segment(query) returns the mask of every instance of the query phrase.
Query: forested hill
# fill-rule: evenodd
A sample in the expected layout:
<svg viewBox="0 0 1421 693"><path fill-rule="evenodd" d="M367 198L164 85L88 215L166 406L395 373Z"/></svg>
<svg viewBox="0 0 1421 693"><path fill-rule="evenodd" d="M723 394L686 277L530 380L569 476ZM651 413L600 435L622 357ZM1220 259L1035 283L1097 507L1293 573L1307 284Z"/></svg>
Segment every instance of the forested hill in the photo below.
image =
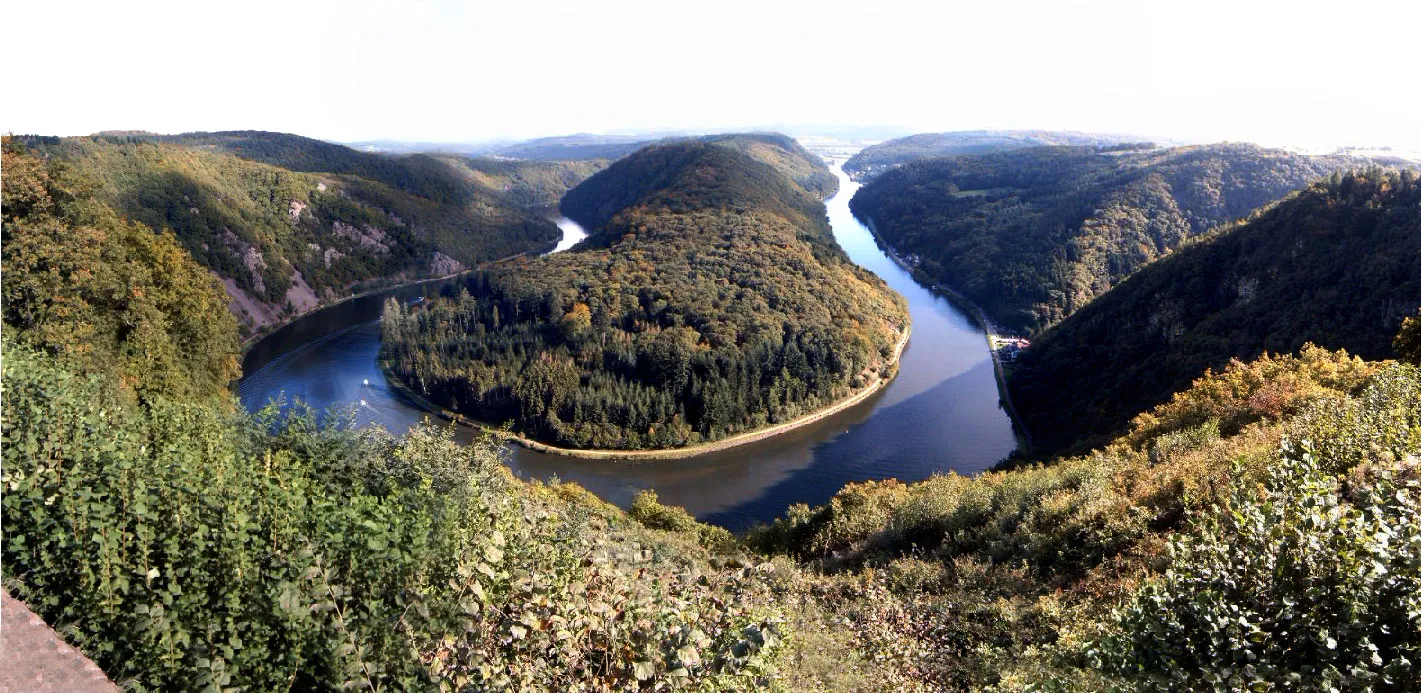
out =
<svg viewBox="0 0 1421 693"><path fill-rule="evenodd" d="M703 143L734 150L770 166L779 176L767 172L760 180L752 181L746 177L757 172L738 169L717 187L703 187L702 192L723 195L726 200L708 200L700 202L716 204L732 200L741 205L753 201L781 203L792 199L806 205L803 211L810 219L824 214L814 200L806 202L797 196L779 189L786 178L817 199L827 198L837 191L838 182L822 159L806 150L792 138L780 134L753 133L719 135L667 141L659 144ZM614 171L592 179L567 194L559 204L562 212L592 230L599 228L619 210L643 201L646 196L674 187L674 177L693 174L678 157L686 158L703 155L703 149L686 147L658 148L654 145L642 150L644 156L632 165L613 164ZM768 186L764 191L756 190L755 185ZM809 213L811 207L821 211Z"/></svg>
<svg viewBox="0 0 1421 693"><path fill-rule="evenodd" d="M489 152L500 157L534 161L616 160L654 141L654 137L578 134L574 135L541 138L514 143L494 148Z"/></svg>
<svg viewBox="0 0 1421 693"><path fill-rule="evenodd" d="M1374 359L1394 358L1391 342L1404 316L1414 314L1421 302L1421 185L1415 172L1374 169L1333 175L1245 222L1225 229L1149 266L1039 337L1011 370L1009 381L1013 397L1036 441L1047 451L1116 432L1132 417L1181 390L1207 369L1221 369L1233 358L1250 359L1265 351L1292 353L1308 342Z"/></svg>
<svg viewBox="0 0 1421 693"><path fill-rule="evenodd" d="M170 136L124 135L68 138L17 137L32 155L59 160L96 185L95 193L116 211L155 230L171 230L185 249L224 280L234 311L248 334L297 312L376 286L451 273L483 261L550 248L561 234L545 214L529 207L550 205L563 192L599 168L601 163L502 162L454 157L377 155L294 135L253 131Z"/></svg>
<svg viewBox="0 0 1421 693"><path fill-rule="evenodd" d="M866 147L845 162L843 170L856 180L867 180L885 171L913 160L971 154L979 154L1041 146L1108 146L1119 145L1135 141L1128 137L1063 131L1022 130L1012 131L983 130L917 134L893 139Z"/></svg>
<svg viewBox="0 0 1421 693"><path fill-rule="evenodd" d="M821 199L826 199L838 191L838 180L820 157L805 150L801 144L791 137L777 133L749 133L706 136L700 139L710 143L733 148L775 168L808 192Z"/></svg>
<svg viewBox="0 0 1421 693"><path fill-rule="evenodd" d="M1358 159L1306 156L1244 144L1220 144L1159 150L1104 150L1088 147L1055 147L917 161L887 172L862 187L850 204L857 215L873 220L881 237L902 254L915 256L922 272L980 304L997 322L1014 331L1033 333L1058 322L1139 269L1216 225L1237 219L1344 165L1357 165Z"/></svg>
<svg viewBox="0 0 1421 693"><path fill-rule="evenodd" d="M383 355L398 378L439 404L488 422L512 421L519 432L566 447L628 449L686 446L789 420L829 404L887 375L889 359L908 322L905 302L876 277L852 264L833 240L821 202L776 169L732 147L704 141L684 141L645 148L603 170L564 197L563 209L593 230L593 237L573 251L514 262L472 276L465 295L432 302L409 313L397 306L387 307Z"/></svg>
<svg viewBox="0 0 1421 693"><path fill-rule="evenodd" d="M666 204L679 211L725 207L776 207L778 215L789 217L797 224L814 226L828 233L823 205L803 186L797 186L795 173L812 182L815 170L829 171L822 161L798 147L784 150L759 138L741 140L726 136L699 141L716 149L686 141L680 144L653 145L638 152L637 156L614 162L608 169L568 192L560 201L560 210L596 234L619 212L635 205ZM732 150L762 162L765 166L749 166L717 150Z"/></svg>

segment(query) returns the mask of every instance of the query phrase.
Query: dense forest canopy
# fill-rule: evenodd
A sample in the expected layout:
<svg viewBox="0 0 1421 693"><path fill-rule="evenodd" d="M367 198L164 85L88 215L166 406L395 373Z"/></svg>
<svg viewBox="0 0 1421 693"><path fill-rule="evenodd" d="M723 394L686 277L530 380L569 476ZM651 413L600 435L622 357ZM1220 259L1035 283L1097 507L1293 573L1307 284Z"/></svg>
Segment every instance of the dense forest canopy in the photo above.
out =
<svg viewBox="0 0 1421 693"><path fill-rule="evenodd" d="M3 151L3 284L3 321L7 344L21 345L58 358L77 373L99 375L121 385L124 392L145 399L161 396L189 400L225 399L227 386L239 376L237 326L225 307L226 298L219 283L187 253L171 233L159 233L137 222L122 219L97 193L100 183L61 161L40 159L7 137Z"/></svg>
<svg viewBox="0 0 1421 693"><path fill-rule="evenodd" d="M1310 157L1238 143L1158 150L1102 149L1087 147L1034 148L994 154L916 161L885 173L864 186L851 202L854 212L873 221L881 238L901 253L915 256L923 273L979 303L995 321L1014 331L1034 333L1060 321L1134 272L1217 225L1240 218L1352 160L1338 157Z"/></svg>
<svg viewBox="0 0 1421 693"><path fill-rule="evenodd" d="M443 160L454 166L456 171L469 177L480 187L502 193L503 198L529 208L555 208L563 195L609 163L609 159L588 159L568 161L521 161L480 157L460 157L440 156Z"/></svg>
<svg viewBox="0 0 1421 693"><path fill-rule="evenodd" d="M1375 359L1394 357L1392 342L1406 316L1414 314L1421 301L1421 189L1414 171L1371 169L1332 175L1245 222L1226 227L1144 269L1036 339L1011 371L1009 387L1034 438L1047 450L1116 431L1135 414L1157 404L1209 369L1221 369L1232 358L1252 358L1263 352L1290 353L1309 342Z"/></svg>
<svg viewBox="0 0 1421 693"><path fill-rule="evenodd" d="M842 169L856 180L866 181L892 168L917 159L946 157L968 154L983 154L1025 148L1047 146L1079 146L1100 147L1129 146L1134 140L1126 137L1062 131L1021 130L1013 131L984 130L917 134L896 138L865 147L847 160ZM1141 148L1149 145L1137 144Z"/></svg>
<svg viewBox="0 0 1421 693"><path fill-rule="evenodd" d="M386 311L384 356L396 376L435 402L489 423L513 422L519 432L564 446L624 449L678 447L786 421L836 401L881 377L908 322L904 303L877 278L849 261L833 240L821 202L780 171L722 142L684 141L649 147L613 164L564 196L562 210L592 230L592 236L572 252L504 264L471 277L462 293L408 311L393 304ZM796 148L776 155L780 161L809 156Z"/></svg>
<svg viewBox="0 0 1421 693"><path fill-rule="evenodd" d="M96 193L121 214L157 230L171 230L189 253L228 282L235 310L249 331L322 303L368 288L424 276L447 274L489 260L550 248L561 233L538 207L550 207L562 193L602 166L601 162L554 163L501 161L420 155L390 156L360 152L339 145L278 133L236 132L166 136L120 135L73 138L22 138L35 155L66 160L100 183Z"/></svg>
<svg viewBox="0 0 1421 693"><path fill-rule="evenodd" d="M832 196L838 189L838 179L827 168L819 157L805 150L801 144L791 137L777 133L747 133L743 134L712 135L698 138L704 142L733 148L771 166L792 180L810 194L822 199Z"/></svg>

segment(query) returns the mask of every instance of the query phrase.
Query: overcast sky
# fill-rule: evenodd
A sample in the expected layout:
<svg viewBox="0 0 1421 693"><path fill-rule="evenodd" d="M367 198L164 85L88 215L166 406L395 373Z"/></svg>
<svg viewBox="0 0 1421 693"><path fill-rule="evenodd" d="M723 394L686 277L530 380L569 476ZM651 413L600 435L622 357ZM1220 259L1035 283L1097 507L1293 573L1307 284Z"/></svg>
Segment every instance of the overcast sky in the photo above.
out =
<svg viewBox="0 0 1421 693"><path fill-rule="evenodd" d="M1041 128L1300 146L1387 145L1421 152L1421 91L1417 57L1421 2L1351 0L1347 2L1216 0L1095 2L982 1L969 3L860 0L854 2L517 0L513 2L203 2L72 2L35 0L7 3L2 50L7 70L0 129L17 133L84 134L109 128L168 132L259 128L335 140L475 141L492 138L655 129L701 130L795 124L899 126L912 131Z"/></svg>

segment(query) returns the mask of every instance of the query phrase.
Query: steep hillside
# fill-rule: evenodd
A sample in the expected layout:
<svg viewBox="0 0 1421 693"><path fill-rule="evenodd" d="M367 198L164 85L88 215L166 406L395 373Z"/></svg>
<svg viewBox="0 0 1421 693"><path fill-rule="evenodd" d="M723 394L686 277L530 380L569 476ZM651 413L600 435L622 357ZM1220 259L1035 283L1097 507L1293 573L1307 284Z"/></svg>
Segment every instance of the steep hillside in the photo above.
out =
<svg viewBox="0 0 1421 693"><path fill-rule="evenodd" d="M1171 252L1212 227L1246 215L1352 160L1304 156L1247 145L1224 144L1163 150L1105 150L1077 147L1039 148L992 154L913 162L882 175L863 187L851 202L854 213L873 221L881 238L915 263L933 281L943 283L981 305L994 320L1014 331L1037 332L1063 319L1147 264Z"/></svg>
<svg viewBox="0 0 1421 693"><path fill-rule="evenodd" d="M595 175L563 197L562 210L591 230L591 237L571 252L506 264L470 279L465 296L432 302L408 314L394 306L386 313L384 354L394 374L434 402L486 422L512 421L519 433L565 447L629 449L682 447L790 420L831 403L882 378L908 320L903 302L877 278L849 262L832 238L822 203L778 170L722 143L686 141L646 148Z"/></svg>
<svg viewBox="0 0 1421 693"><path fill-rule="evenodd" d="M775 168L811 194L821 199L826 199L838 191L838 179L833 175L820 157L807 151L794 138L776 133L751 133L707 136L699 139L710 143L733 148Z"/></svg>
<svg viewBox="0 0 1421 693"><path fill-rule="evenodd" d="M197 400L227 399L227 386L240 375L237 358L237 325L225 309L226 298L218 282L182 248L173 236L121 218L95 195L96 182L55 160L45 161L28 153L23 146L6 138L3 147L3 280L0 284L8 376L9 345L23 346L57 358L76 373L112 380L126 395L145 400L160 396Z"/></svg>
<svg viewBox="0 0 1421 693"><path fill-rule="evenodd" d="M484 261L549 248L561 234L552 222L527 207L547 200L596 168L582 163L570 169L554 165L500 168L491 162L456 163L431 156L386 157L296 136L267 133L201 133L170 137L24 138L32 153L61 160L98 183L96 194L121 214L156 230L171 230L191 254L223 279L245 331L251 333L300 311L376 286L454 272Z"/></svg>
<svg viewBox="0 0 1421 693"><path fill-rule="evenodd" d="M1395 356L1390 345L1403 319L1421 305L1421 190L1416 173L1372 169L1328 177L1244 223L1228 227L1143 269L1037 339L1011 371L1010 385L1016 404L1038 443L1047 450L1118 431L1132 416L1156 404L1209 369L1223 368L1231 358L1251 358L1265 351L1288 353L1309 342L1375 359Z"/></svg>
<svg viewBox="0 0 1421 693"><path fill-rule="evenodd" d="M1073 132L1032 130L1004 131L985 130L917 134L893 139L866 147L847 160L842 168L855 180L866 181L892 168L917 159L944 157L968 154L982 154L1041 146L1108 146L1124 144L1133 140L1124 137Z"/></svg>
<svg viewBox="0 0 1421 693"><path fill-rule="evenodd" d="M757 550L777 554L775 577L794 638L787 649L786 685L792 690L885 691L1102 691L1337 690L1410 691L1421 676L1414 653L1421 644L1421 456L1421 368L1365 361L1312 347L1298 355L1235 364L1200 381L1134 422L1128 434L1089 456L1053 460L1047 465L966 477L950 474L910 485L891 480L848 485L824 506L792 508L786 517L746 537ZM1057 405L1083 416L1066 397Z"/></svg>
<svg viewBox="0 0 1421 693"><path fill-rule="evenodd" d="M715 188L687 179L685 185L700 186L699 194L717 197L695 200L697 204L769 204L783 206L788 200L801 208L790 214L806 218L805 222L821 225L822 205L804 201L801 196L783 190L783 179L787 178L814 198L825 199L837 190L837 181L822 159L806 150L791 138L776 134L731 134L665 141L661 145L706 143L738 152L767 165L780 175L770 175L759 169L738 169L733 176L722 173ZM561 211L590 229L596 229L607 223L615 213L659 192L675 187L678 178L694 172L687 168L705 150L694 147L671 147L647 147L639 152L643 157L637 166L621 166L612 174L592 178L567 193L560 202Z"/></svg>
<svg viewBox="0 0 1421 693"><path fill-rule="evenodd" d="M559 161L518 161L480 157L441 157L442 160L454 166L457 171L469 176L472 181L483 188L501 193L505 199L528 208L555 208L563 195L609 163L609 159L594 159Z"/></svg>

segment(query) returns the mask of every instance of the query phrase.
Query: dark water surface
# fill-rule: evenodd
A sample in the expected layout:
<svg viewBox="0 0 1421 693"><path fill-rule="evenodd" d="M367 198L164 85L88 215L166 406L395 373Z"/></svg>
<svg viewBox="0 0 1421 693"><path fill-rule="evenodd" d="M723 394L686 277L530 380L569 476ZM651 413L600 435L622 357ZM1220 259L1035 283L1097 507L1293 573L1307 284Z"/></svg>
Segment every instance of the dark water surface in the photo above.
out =
<svg viewBox="0 0 1421 693"><path fill-rule="evenodd" d="M859 187L835 167L842 190L826 204L836 239L854 261L882 277L908 300L914 328L895 380L882 391L859 405L809 426L766 440L691 459L635 462L578 460L511 447L508 464L521 476L576 481L609 501L625 506L638 489L654 487L663 503L683 506L697 517L735 529L776 517L793 503L822 504L847 482L893 477L909 482L947 471L970 473L986 469L1012 452L1016 443L1010 420L1001 407L984 334L965 312L919 285L877 247L869 231L849 212L848 201ZM354 406L360 424L377 424L401 433L426 415L390 389L376 362L380 345L379 312L386 296L409 301L439 291L440 282L355 299L310 315L262 340L247 353L238 392L246 408L257 409L282 393L316 407ZM583 233L571 220L559 219L567 241ZM465 440L474 434L465 428L457 434Z"/></svg>

